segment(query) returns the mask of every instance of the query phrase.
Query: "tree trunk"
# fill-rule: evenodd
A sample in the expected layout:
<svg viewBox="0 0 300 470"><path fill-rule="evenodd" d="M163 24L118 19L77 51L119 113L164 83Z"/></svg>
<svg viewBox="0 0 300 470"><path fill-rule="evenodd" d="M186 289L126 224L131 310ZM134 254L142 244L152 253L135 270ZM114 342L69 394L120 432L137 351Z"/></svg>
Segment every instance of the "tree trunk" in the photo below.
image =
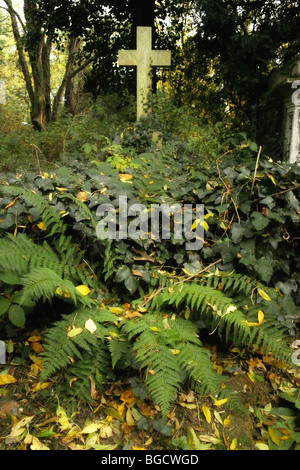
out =
<svg viewBox="0 0 300 470"><path fill-rule="evenodd" d="M87 60L74 71L74 56L78 50L80 42L79 38L71 37L69 44L69 53L64 78L51 105L51 85L50 58L54 29L50 29L45 32L41 24L38 16L36 3L31 0L24 0L24 15L26 22L25 24L20 16L13 7L12 0L4 0L11 18L12 27L20 65L24 78L30 102L30 112L32 124L35 130L42 131L48 123L56 119L60 103L61 103L66 89L71 80L90 63L92 59ZM25 51L24 39L25 35L29 38ZM21 35L20 28L20 24L23 31ZM27 54L29 59L30 67L27 58Z"/></svg>
<svg viewBox="0 0 300 470"><path fill-rule="evenodd" d="M76 69L74 69L74 58L79 49L80 43L80 39L71 36L69 43L68 60L67 62L65 74L53 102L53 107L51 116L51 120L54 121L56 120L59 106L62 101L64 95L68 96L69 104L69 110L67 107L67 110L74 114L73 102L73 80L76 75L87 67L87 65L93 60L89 59Z"/></svg>
<svg viewBox="0 0 300 470"><path fill-rule="evenodd" d="M52 34L48 32L48 37L46 38L45 34L41 28L36 13L36 5L30 0L24 0L24 13L26 21L26 26L27 30L32 36L30 47L28 47L28 53L32 71L34 96L31 108L31 120L34 128L40 131L49 123L51 115L51 103L50 92L51 88L50 81L50 59Z"/></svg>

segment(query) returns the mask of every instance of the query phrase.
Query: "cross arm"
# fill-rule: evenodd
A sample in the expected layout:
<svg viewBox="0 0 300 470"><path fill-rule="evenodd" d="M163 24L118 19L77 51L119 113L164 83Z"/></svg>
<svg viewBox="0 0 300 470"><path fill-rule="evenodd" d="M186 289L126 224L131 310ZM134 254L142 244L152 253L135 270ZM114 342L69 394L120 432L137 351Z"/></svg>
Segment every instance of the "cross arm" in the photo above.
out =
<svg viewBox="0 0 300 470"><path fill-rule="evenodd" d="M118 62L119 66L136 66L138 65L137 56L137 51L135 50L120 50L119 53L118 58Z"/></svg>

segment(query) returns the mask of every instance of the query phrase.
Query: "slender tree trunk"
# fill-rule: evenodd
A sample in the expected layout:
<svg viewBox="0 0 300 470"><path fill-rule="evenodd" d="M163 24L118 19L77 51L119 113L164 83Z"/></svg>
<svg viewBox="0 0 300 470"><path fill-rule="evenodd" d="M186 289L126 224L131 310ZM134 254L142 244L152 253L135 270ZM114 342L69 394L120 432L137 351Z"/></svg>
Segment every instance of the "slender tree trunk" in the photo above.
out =
<svg viewBox="0 0 300 470"><path fill-rule="evenodd" d="M54 29L47 30L47 35L40 24L36 8L36 4L30 0L24 0L24 9L25 25L22 19L13 6L12 0L4 0L11 18L11 20L15 43L17 48L19 61L24 78L30 102L30 111L33 128L39 131L43 130L48 123L57 118L59 106L62 101L66 88L72 79L81 71L85 69L92 59L86 61L76 69L74 71L74 57L80 45L80 40L74 37L70 37L69 52L64 78L51 105L51 85L50 58ZM24 38L26 34L31 38L25 51ZM20 25L23 30L20 32Z"/></svg>
<svg viewBox="0 0 300 470"><path fill-rule="evenodd" d="M30 74L28 65L26 60L26 56L23 44L21 35L19 30L17 13L14 9L12 4L12 0L4 0L8 8L8 11L10 15L12 26L13 33L16 46L18 54L19 62L22 71L30 101L32 107L34 99L34 93ZM25 33L24 26L22 23L23 33Z"/></svg>
<svg viewBox="0 0 300 470"><path fill-rule="evenodd" d="M51 115L51 120L54 121L56 120L58 111L64 95L66 94L66 90L68 90L68 93L71 93L73 85L73 78L91 62L91 59L86 61L80 66L76 69L74 69L74 60L75 56L78 51L80 44L80 38L71 37L69 42L68 53L68 57L65 74L53 102L52 114Z"/></svg>
<svg viewBox="0 0 300 470"><path fill-rule="evenodd" d="M28 32L32 34L32 43L28 49L28 53L32 72L33 82L34 97L31 110L31 120L34 128L40 131L49 123L51 115L51 103L50 92L51 88L50 79L50 58L52 35L49 31L47 37L42 30L36 15L36 5L30 0L24 0L24 13L26 21L26 27Z"/></svg>

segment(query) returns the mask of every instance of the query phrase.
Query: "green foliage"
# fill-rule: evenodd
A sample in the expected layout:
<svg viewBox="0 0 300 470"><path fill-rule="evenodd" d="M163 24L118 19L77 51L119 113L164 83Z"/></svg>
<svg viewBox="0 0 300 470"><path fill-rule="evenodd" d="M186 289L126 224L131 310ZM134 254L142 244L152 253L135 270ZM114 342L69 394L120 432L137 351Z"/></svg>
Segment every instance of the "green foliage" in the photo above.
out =
<svg viewBox="0 0 300 470"><path fill-rule="evenodd" d="M160 145L152 142L139 154L137 140L134 153L121 141L117 144L104 143L103 161L94 161L94 148L84 147L83 155L52 171L36 174L9 175L1 187L0 258L0 327L9 337L42 312L44 303L56 303L59 320L48 329L43 356L42 380L47 380L54 375L63 374L58 389L61 397L91 399L91 384L99 390L109 375L139 369L141 380L152 400L159 405L165 418L181 386L188 380L206 394L228 397L232 407L238 405L236 395L227 383L226 376L217 374L211 364L210 353L204 345L203 336L208 333L211 339L218 337L222 342L249 349L289 362L292 354L288 344L290 334L294 336L299 315L299 261L296 255L299 220L299 168L284 163L276 164L261 156L255 178L255 162L258 149L244 134L226 143L222 138L210 140L209 132L194 126L200 142L202 132L208 138L203 154L195 160L201 146L189 146L174 132L176 120L163 130ZM109 203L118 207L118 198L126 194L129 204L201 204L205 206L205 243L202 252L186 252L184 240L122 240L99 240L96 234L98 205ZM126 316L120 305L132 303L138 314ZM187 129L187 124L181 129L183 139ZM214 265L207 272L202 270L209 265ZM224 155L216 160L221 148Z"/></svg>
<svg viewBox="0 0 300 470"><path fill-rule="evenodd" d="M271 70L288 64L291 59L296 58L299 50L299 39L297 32L299 25L298 3L293 0L289 0L283 4L269 0L265 0L259 3L254 2L210 0L197 0L196 4L201 20L198 24L198 33L191 40L192 44L198 51L197 58L197 71L200 76L204 76L209 84L213 84L219 88L213 90L213 98L218 104L220 96L223 100L223 105L231 109L233 119L241 130L245 124L254 132L258 131L260 143L264 136L260 131L260 122L265 129L264 123L265 117L261 111L261 105L267 94L268 78Z"/></svg>

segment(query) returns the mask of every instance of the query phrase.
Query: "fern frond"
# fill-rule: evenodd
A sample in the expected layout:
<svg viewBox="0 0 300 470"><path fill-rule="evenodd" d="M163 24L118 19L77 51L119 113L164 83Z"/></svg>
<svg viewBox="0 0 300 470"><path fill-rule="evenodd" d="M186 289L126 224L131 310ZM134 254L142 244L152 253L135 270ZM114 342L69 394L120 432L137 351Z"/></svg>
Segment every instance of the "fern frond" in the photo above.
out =
<svg viewBox="0 0 300 470"><path fill-rule="evenodd" d="M214 396L220 394L221 385L225 380L225 378L215 372L212 368L209 351L203 347L201 347L188 343L181 346L179 356L178 354L178 359L181 369L186 371L190 378L194 380L200 384L200 392L204 394L208 393Z"/></svg>
<svg viewBox="0 0 300 470"><path fill-rule="evenodd" d="M160 406L163 418L166 418L171 404L174 402L182 381L180 374L180 370L175 356L166 345L160 343L156 335L150 332L144 332L139 339L139 341L135 344L134 349L137 353L136 360L140 363L141 367L146 369L146 386L148 387L151 398Z"/></svg>
<svg viewBox="0 0 300 470"><path fill-rule="evenodd" d="M93 348L92 354L93 360L91 359L91 355L87 354L83 354L83 359L79 360L74 366L69 369L69 381L70 385L66 392L73 397L93 404L94 400L91 396L91 387L92 382L98 390L102 390L105 379L105 376L109 370L110 364L110 356L104 348L104 343L99 341L96 347Z"/></svg>
<svg viewBox="0 0 300 470"><path fill-rule="evenodd" d="M105 309L95 308L84 308L69 315L63 315L61 320L54 324L45 336L45 350L42 354L43 369L40 380L44 381L53 375L57 371L65 367L69 366L73 363L72 359L82 359L82 352L87 352L91 357L91 362L93 359L93 348L97 348L104 343L107 332L105 323L115 320L115 316ZM92 320L96 326L96 330L93 333L85 327L88 320ZM68 334L74 327L83 329L81 333L75 336L69 336Z"/></svg>
<svg viewBox="0 0 300 470"><path fill-rule="evenodd" d="M190 284L186 283L175 284L170 288L163 291L152 300L152 307L157 310L161 310L167 307L176 307L176 309L190 307L194 314L194 318L203 320L207 328L213 331L217 329L220 335L224 330L226 342L230 340L238 346L254 347L261 350L266 354L270 353L277 359L290 361L291 355L289 347L285 344L284 337L284 329L279 325L274 323L274 318L270 319L270 322L267 317L261 325L253 326L249 320L249 313L240 308L245 300L245 294L244 289L248 287L248 294L253 290L254 286L252 281L247 282L247 278L243 276L232 276L232 280L228 281L225 276L225 285L228 293L216 288L215 279L210 279L208 283L204 280ZM252 305L248 311L257 319L259 305Z"/></svg>
<svg viewBox="0 0 300 470"><path fill-rule="evenodd" d="M108 342L108 348L111 356L111 360L112 368L114 369L119 361L126 355L129 355L129 346L127 341L121 341L111 338Z"/></svg>
<svg viewBox="0 0 300 470"><path fill-rule="evenodd" d="M42 195L38 193L28 189L19 187L11 186L1 186L0 190L3 194L8 195L17 196L25 201L33 207L37 208L44 223L48 230L47 236L51 236L55 233L64 233L66 229L66 225L62 221L60 213L53 207L49 203Z"/></svg>

